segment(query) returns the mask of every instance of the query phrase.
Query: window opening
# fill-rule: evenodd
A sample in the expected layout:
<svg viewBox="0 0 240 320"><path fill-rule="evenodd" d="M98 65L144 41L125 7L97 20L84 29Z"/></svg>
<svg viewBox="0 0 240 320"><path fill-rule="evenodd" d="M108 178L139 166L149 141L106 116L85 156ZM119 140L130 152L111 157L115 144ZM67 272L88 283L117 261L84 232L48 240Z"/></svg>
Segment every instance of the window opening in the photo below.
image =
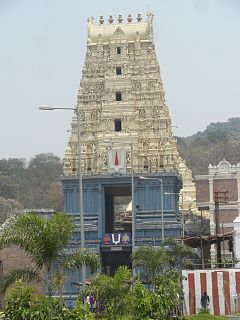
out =
<svg viewBox="0 0 240 320"><path fill-rule="evenodd" d="M116 75L121 75L122 73L121 67L116 67Z"/></svg>
<svg viewBox="0 0 240 320"><path fill-rule="evenodd" d="M116 101L122 101L122 93L119 91L117 91L116 94Z"/></svg>
<svg viewBox="0 0 240 320"><path fill-rule="evenodd" d="M119 132L122 131L122 126L121 119L116 119L114 120L115 126L115 132Z"/></svg>
<svg viewBox="0 0 240 320"><path fill-rule="evenodd" d="M121 54L121 47L117 47L117 54Z"/></svg>

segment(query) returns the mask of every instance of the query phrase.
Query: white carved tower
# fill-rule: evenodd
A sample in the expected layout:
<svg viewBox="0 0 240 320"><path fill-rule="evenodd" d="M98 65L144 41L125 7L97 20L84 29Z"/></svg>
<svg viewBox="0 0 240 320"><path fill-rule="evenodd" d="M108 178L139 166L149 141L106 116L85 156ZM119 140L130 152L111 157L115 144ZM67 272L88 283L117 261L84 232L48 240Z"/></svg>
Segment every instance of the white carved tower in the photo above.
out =
<svg viewBox="0 0 240 320"><path fill-rule="evenodd" d="M88 35L87 50L79 89L77 97L77 107L80 112L82 169L83 174L88 175L106 174L108 170L107 165L107 150L111 145L124 147L126 151L126 162L127 172L131 172L131 157L130 146L125 142L133 144L133 168L135 173L148 172L161 172L174 170L179 172L182 176L184 189L183 193L185 210L195 196L195 187L192 181L192 174L178 154L175 138L172 133L171 121L160 74L160 69L157 59L153 37L153 15L148 13L146 21L142 22L142 18L139 13L136 22L132 22L132 18L130 14L125 24L120 14L115 24L112 16L108 18L108 23L104 23L104 18L100 17L99 24L95 24L92 16L88 20ZM75 113L72 122L72 130L70 140L64 156L64 175L73 175L77 174L78 165L77 160L77 121ZM185 192L189 199L184 194Z"/></svg>

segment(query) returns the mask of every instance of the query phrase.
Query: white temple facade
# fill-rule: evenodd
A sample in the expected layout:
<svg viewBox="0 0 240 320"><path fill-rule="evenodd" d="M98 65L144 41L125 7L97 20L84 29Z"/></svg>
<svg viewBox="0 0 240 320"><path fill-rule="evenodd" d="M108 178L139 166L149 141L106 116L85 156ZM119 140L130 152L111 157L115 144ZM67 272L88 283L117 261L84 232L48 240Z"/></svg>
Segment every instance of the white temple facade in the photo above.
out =
<svg viewBox="0 0 240 320"><path fill-rule="evenodd" d="M106 23L103 17L99 18L99 23L95 23L93 17L88 18L88 33L87 50L78 93L76 107L80 115L82 171L83 175L99 175L108 173L107 156L109 148L124 148L126 152L126 171L131 173L131 159L133 155L133 169L135 173L161 173L173 171L179 172L183 179L182 202L184 210L195 208L195 186L192 180L192 173L178 153L176 142L172 132L171 119L167 105L153 38L153 14L148 13L145 21L138 14L136 22L129 15L125 24L121 15L114 21L111 15ZM77 117L75 113L72 120L72 127L71 136L64 157L64 176L72 176L78 173L77 122ZM131 143L133 148L133 153L131 153Z"/></svg>

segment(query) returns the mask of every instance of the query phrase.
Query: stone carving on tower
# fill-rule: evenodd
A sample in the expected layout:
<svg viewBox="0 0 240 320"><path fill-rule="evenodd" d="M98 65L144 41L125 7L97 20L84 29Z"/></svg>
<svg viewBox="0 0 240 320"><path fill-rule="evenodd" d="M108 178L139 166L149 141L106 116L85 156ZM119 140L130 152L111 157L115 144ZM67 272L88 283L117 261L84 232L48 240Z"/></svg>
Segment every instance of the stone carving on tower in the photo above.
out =
<svg viewBox="0 0 240 320"><path fill-rule="evenodd" d="M135 22L130 14L125 24L120 14L115 24L114 19L111 15L105 25L103 16L100 17L99 24L95 24L93 16L88 18L88 31L87 50L79 89L77 97L77 108L80 114L81 138L82 172L86 175L106 174L108 170L107 165L107 149L112 146L125 147L127 154L127 172L131 172L131 161L130 142L133 146L133 167L135 173L150 172L178 171L182 174L183 186L188 188L187 192L191 198L195 198L195 189L192 179L192 174L178 153L175 139L172 132L171 121L160 74L160 68L157 59L153 36L153 14L148 13L146 21L142 22L142 18L139 13ZM72 128L70 140L64 156L64 175L76 175L78 170L77 139L77 121L75 113L72 122Z"/></svg>

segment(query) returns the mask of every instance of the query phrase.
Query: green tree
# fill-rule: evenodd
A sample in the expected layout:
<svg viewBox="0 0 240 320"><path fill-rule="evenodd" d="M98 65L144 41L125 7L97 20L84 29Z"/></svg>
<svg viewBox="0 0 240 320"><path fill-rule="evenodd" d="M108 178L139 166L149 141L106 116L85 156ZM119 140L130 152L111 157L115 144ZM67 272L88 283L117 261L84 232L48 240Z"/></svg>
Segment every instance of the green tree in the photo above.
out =
<svg viewBox="0 0 240 320"><path fill-rule="evenodd" d="M56 156L52 153L40 153L42 154L37 154L34 158L30 159L29 163L28 164L28 169L38 174L38 173L43 176L43 177L48 179L48 181L53 182L54 182L59 179L60 175L62 175L63 171L63 168L61 160L58 156Z"/></svg>
<svg viewBox="0 0 240 320"><path fill-rule="evenodd" d="M171 269L176 269L181 270L183 266L190 266L189 259L193 255L192 249L184 244L178 242L173 238L167 238L164 243L162 247L144 246L138 248L135 253L133 257L134 262L137 267L139 267L140 277L142 281L148 284L150 289L155 290L156 282L158 276Z"/></svg>
<svg viewBox="0 0 240 320"><path fill-rule="evenodd" d="M22 204L17 201L13 199L5 199L4 197L0 197L0 224L2 224L8 219L18 215L23 212L23 208Z"/></svg>
<svg viewBox="0 0 240 320"><path fill-rule="evenodd" d="M7 199L9 198L13 199L17 198L18 190L18 184L14 178L14 177L6 175L1 175L0 178L0 196L1 196Z"/></svg>
<svg viewBox="0 0 240 320"><path fill-rule="evenodd" d="M182 243L177 241L173 238L168 238L164 241L164 245L166 249L167 247L168 257L168 261L170 268L174 269L178 269L180 272L182 268L192 268L193 266L190 259L193 257L193 249L190 247Z"/></svg>
<svg viewBox="0 0 240 320"><path fill-rule="evenodd" d="M167 249L164 247L142 246L136 250L136 251L133 257L134 262L136 267L140 267L140 277L143 282L148 284L150 288L154 291L155 287L156 279L157 275L163 272L169 262L169 255Z"/></svg>
<svg viewBox="0 0 240 320"><path fill-rule="evenodd" d="M48 319L61 320L80 320L84 319L93 320L94 316L87 307L83 305L78 301L74 309L70 311L69 309L65 308L60 298L47 297L37 294L32 286L28 285L23 285L19 280L8 292L5 300L4 311L4 319L9 320L44 320Z"/></svg>
<svg viewBox="0 0 240 320"><path fill-rule="evenodd" d="M148 289L138 280L133 283L131 277L131 271L124 267L120 267L113 278L107 275L99 275L93 280L88 289L83 294L88 295L91 291L100 303L100 304L105 306L105 310L100 313L100 319L105 320L111 319L114 320L140 320L144 319L149 320L165 320L172 319L170 315L174 308L179 302L179 293L180 289L179 274L176 270L168 270L156 276L155 287L154 291Z"/></svg>
<svg viewBox="0 0 240 320"><path fill-rule="evenodd" d="M30 286L23 287L21 283L22 282L16 282L16 283L15 287L11 288L8 293L5 302L4 311L4 315L5 313L4 319L9 320L21 320L30 319L30 309L33 304L33 288Z"/></svg>
<svg viewBox="0 0 240 320"><path fill-rule="evenodd" d="M24 170L24 175L19 177L20 178L19 185L22 186L22 195L27 195L24 200L25 207L30 208L41 208L45 207L52 208L59 210L63 210L63 196L62 187L59 181L60 177L63 172L63 168L62 163L60 158L56 156L51 153L43 153L37 155L29 161L28 165L25 171ZM23 182L23 185L20 184Z"/></svg>
<svg viewBox="0 0 240 320"><path fill-rule="evenodd" d="M11 158L7 159L1 159L0 162L0 175L15 175L26 168L27 164L27 163L26 159L22 158L21 159L15 158Z"/></svg>
<svg viewBox="0 0 240 320"><path fill-rule="evenodd" d="M24 159L0 159L0 197L4 197L7 199L14 199L19 202L22 203L25 208L51 208L60 211L63 209L63 195L61 183L58 181L63 172L63 166L60 158L51 153L43 153L35 156L28 162Z"/></svg>
<svg viewBox="0 0 240 320"><path fill-rule="evenodd" d="M129 299L131 303L132 309L132 313L133 319L137 320L148 319L153 319L152 317L155 310L154 309L156 306L155 297L156 297L155 293L146 289L143 284L137 281L134 285L132 293L130 299Z"/></svg>
<svg viewBox="0 0 240 320"><path fill-rule="evenodd" d="M154 291L150 291L145 288L142 283L136 282L129 298L130 303L132 307L130 314L132 315L130 319L139 320L145 319L152 320L167 320L173 319L171 315L174 309L179 303L179 288L180 290L179 275L176 270L169 270L164 272L156 277L156 286Z"/></svg>
<svg viewBox="0 0 240 320"><path fill-rule="evenodd" d="M72 269L82 266L83 263L90 267L92 270L96 270L98 263L98 259L95 254L87 250L80 250L70 253L66 252L66 248L73 233L75 226L72 220L65 215L60 213L54 214L51 218L47 219L42 218L35 214L30 214L19 215L13 223L6 229L4 231L0 238L0 248L15 244L25 251L27 255L31 258L35 265L34 267L24 268L17 268L8 273L4 278L1 287L2 291L3 291L17 280L21 279L25 282L39 281L45 279L40 279L40 271L43 267L46 271L47 277L45 281L48 291L48 295L52 295L54 290L59 282L59 275L56 282L54 275L56 273L64 274L65 270Z"/></svg>
<svg viewBox="0 0 240 320"><path fill-rule="evenodd" d="M131 283L132 285L131 276L131 271L125 266L120 266L116 273L113 277L106 275L101 274L96 276L91 282L90 286L83 293L85 296L90 293L93 293L101 305L105 305L105 309L102 315L104 319L110 319L115 320L124 319L124 316L129 314L130 310L130 299L129 295L131 291Z"/></svg>
<svg viewBox="0 0 240 320"><path fill-rule="evenodd" d="M181 303L181 283L180 281L181 277L177 270L173 269L166 271L162 274L157 276L155 297L154 302L154 310L155 310L153 319L163 320L172 319L171 313L175 307Z"/></svg>

